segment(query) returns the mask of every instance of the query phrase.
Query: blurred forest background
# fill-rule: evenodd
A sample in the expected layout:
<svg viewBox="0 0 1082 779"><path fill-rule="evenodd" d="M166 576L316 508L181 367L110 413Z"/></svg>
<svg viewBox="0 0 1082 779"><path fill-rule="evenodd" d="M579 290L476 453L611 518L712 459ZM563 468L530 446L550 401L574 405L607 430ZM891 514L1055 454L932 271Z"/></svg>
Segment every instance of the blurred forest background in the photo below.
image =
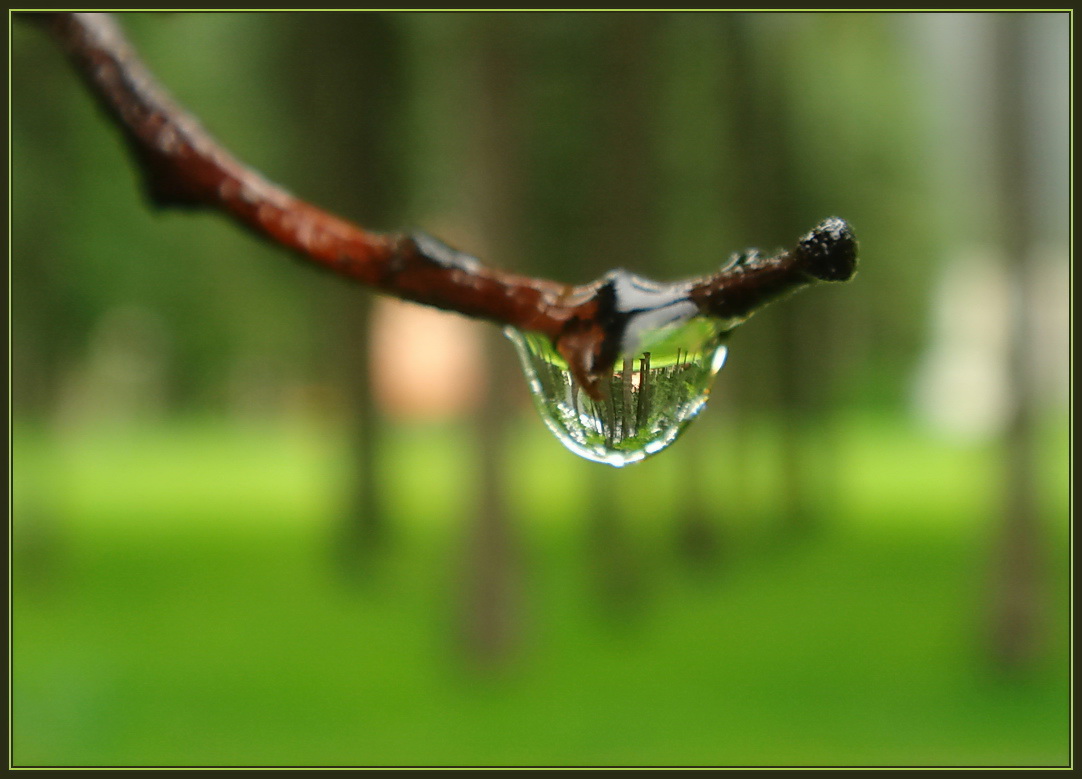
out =
<svg viewBox="0 0 1082 779"><path fill-rule="evenodd" d="M164 85L240 158L298 195L375 230L423 229L495 266L581 284L616 266L665 280L711 272L734 250L782 248L832 214L851 221L862 247L854 282L813 288L761 312L736 333L709 407L670 451L619 472L569 455L537 420L510 347L495 327L385 299L313 270L212 214L152 211L121 144L43 29L11 17L12 544L12 760L15 765L1061 765L1070 761L1069 330L1070 14L500 13L122 14L132 40Z"/></svg>

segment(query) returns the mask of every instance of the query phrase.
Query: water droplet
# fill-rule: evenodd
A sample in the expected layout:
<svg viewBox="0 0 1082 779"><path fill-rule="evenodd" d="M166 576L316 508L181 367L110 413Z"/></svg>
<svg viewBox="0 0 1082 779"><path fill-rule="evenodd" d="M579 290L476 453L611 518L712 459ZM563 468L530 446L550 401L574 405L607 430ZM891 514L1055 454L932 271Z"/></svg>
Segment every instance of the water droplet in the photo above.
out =
<svg viewBox="0 0 1082 779"><path fill-rule="evenodd" d="M801 239L797 249L764 259L756 249L733 255L728 265L713 276L664 284L618 269L589 285L568 289L557 308L566 314L564 318L538 317L535 321L551 335L508 328L506 333L516 346L535 402L546 424L569 450L587 459L619 467L641 460L666 448L704 407L715 377L725 361L727 335L760 308L786 294L819 281L847 281L856 271L857 243L847 222L831 217ZM529 299L517 301L525 308Z"/></svg>
<svg viewBox="0 0 1082 779"><path fill-rule="evenodd" d="M536 405L546 425L569 450L589 460L620 467L637 462L668 447L705 405L715 376L724 363L727 351L723 341L733 323L696 315L693 307L682 307L678 302L662 307L651 306L628 314L620 335L621 350L613 365L600 372L599 397L591 397L576 380L566 361L546 335L507 328L505 332L516 347Z"/></svg>

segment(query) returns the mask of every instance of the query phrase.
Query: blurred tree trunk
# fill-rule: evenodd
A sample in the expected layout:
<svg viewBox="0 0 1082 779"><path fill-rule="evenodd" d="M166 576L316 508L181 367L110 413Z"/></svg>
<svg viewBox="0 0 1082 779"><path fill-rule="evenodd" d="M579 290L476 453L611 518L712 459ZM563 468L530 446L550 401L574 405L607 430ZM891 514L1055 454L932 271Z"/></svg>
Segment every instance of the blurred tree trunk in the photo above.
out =
<svg viewBox="0 0 1082 779"><path fill-rule="evenodd" d="M340 211L378 229L396 229L403 210L405 151L399 139L404 108L403 54L399 31L389 15L367 14L301 14L289 28L293 40L282 46L282 52L304 52L305 66L285 56L283 80L292 88L300 125L307 129L304 147L320 149L320 153L306 156L297 181L326 195L315 199L336 204ZM387 514L380 486L380 459L385 428L372 389L369 324L372 301L371 294L343 284L333 290L334 308L328 315L335 319L333 349L326 359L334 366L349 406L348 438L353 467L340 531L336 538L343 562L350 568L358 566L364 553L380 548L388 539Z"/></svg>
<svg viewBox="0 0 1082 779"><path fill-rule="evenodd" d="M669 18L665 31L666 47L660 61L668 71L661 98L665 164L655 188L665 230L653 271L662 279L700 274L702 269L720 265L731 248L727 245L733 236L731 206L727 194L726 106L721 103L721 86L725 77L725 56L722 51L724 15L677 14ZM722 532L718 511L709 499L711 493L721 492L732 498L733 473L729 468L717 469L711 454L717 450L722 419L730 424L733 403L727 373L723 370L712 392L713 400L670 457L682 460L674 510L673 534L679 560L694 572L712 570L721 558Z"/></svg>
<svg viewBox="0 0 1082 779"><path fill-rule="evenodd" d="M67 270L57 259L67 255L77 240L70 237L71 229L53 230L57 213L69 213L89 199L87 192L95 183L81 178L72 180L71 171L83 169L79 135L74 131L87 97L72 83L67 64L57 57L53 43L27 24L12 24L10 33L17 42L10 54L10 104L19 108L11 113L11 194L9 274L10 305L10 399L12 413L24 419L47 419L56 412L60 399L57 391L70 369L86 349L86 336L101 315L80 285L63 284ZM65 181L62 196L36 197L23 193L28 182Z"/></svg>
<svg viewBox="0 0 1082 779"><path fill-rule="evenodd" d="M483 669L494 669L509 661L520 637L523 605L521 581L522 573L507 491L507 457L508 429L519 393L508 389L508 381L522 381L510 347L494 327L489 336L487 393L478 410L479 456L477 472L477 499L468 538L464 637L471 659ZM483 14L472 19L474 79L469 112L474 118L469 154L476 177L472 193L475 212L470 220L476 227L489 262L507 268L522 256L523 196L521 181L523 167L519 119L521 28L518 20L505 14Z"/></svg>
<svg viewBox="0 0 1082 779"><path fill-rule="evenodd" d="M599 31L595 59L598 69L595 87L598 134L592 153L590 254L607 268L626 267L647 274L657 266L659 236L658 154L655 117L659 102L656 59L659 41L657 19L645 13L625 13L606 19ZM622 513L628 503L620 495L633 488L634 472L601 467L592 469L591 502L588 512L588 556L593 564L603 608L623 617L641 605L644 585L640 558Z"/></svg>
<svg viewBox="0 0 1082 779"><path fill-rule="evenodd" d="M724 539L718 520L708 498L708 491L718 488L718 481L722 474L711 468L711 462L706 455L714 446L708 434L718 429L715 419L696 421L697 435L689 435L681 454L684 460L678 492L676 535L676 547L681 559L687 567L695 571L706 572L716 568L722 557Z"/></svg>
<svg viewBox="0 0 1082 779"><path fill-rule="evenodd" d="M1037 394L1037 376L1032 357L1035 350L1035 271L1034 267L1036 188L1033 150L1027 140L1027 44L1033 44L1029 14L996 14L993 32L996 108L995 122L997 145L995 157L999 185L997 219L1008 264L1009 286L1013 293L1009 351L1010 410L1003 448L1003 499L995 557L991 629L993 658L1004 670L1017 671L1030 664L1039 652L1042 554L1040 539L1041 521L1037 491L1035 414Z"/></svg>
<svg viewBox="0 0 1082 779"><path fill-rule="evenodd" d="M732 169L731 203L738 216L739 233L750 247L757 245L767 253L801 234L826 214L813 215L809 208L808 187L801 170L799 140L795 135L785 61L770 46L762 29L765 20L749 13L725 16L729 79L724 100L730 113ZM815 481L805 449L804 432L820 414L821 399L816 392L823 384L824 355L831 347L814 322L819 313L815 301L799 295L764 313L754 324L755 333L739 333L734 339L740 349L740 378L736 388L742 408L779 418L777 441L779 494L784 528L800 531L809 530L814 521ZM816 460L825 454L817 449Z"/></svg>

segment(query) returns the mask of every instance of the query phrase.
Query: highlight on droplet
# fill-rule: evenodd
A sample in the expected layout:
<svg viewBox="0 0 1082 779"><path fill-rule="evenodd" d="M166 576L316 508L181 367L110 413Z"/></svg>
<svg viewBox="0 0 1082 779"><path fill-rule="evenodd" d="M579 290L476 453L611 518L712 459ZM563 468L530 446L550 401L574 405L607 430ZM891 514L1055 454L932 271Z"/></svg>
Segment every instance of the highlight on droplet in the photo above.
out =
<svg viewBox="0 0 1082 779"><path fill-rule="evenodd" d="M600 382L600 398L589 396L574 378L567 363L546 335L506 328L505 333L517 349L535 404L546 425L570 451L589 460L619 467L638 462L668 447L705 405L715 377L724 364L727 351L723 341L729 329L717 319L695 316L667 322L661 326L628 328L635 336L623 340L625 350Z"/></svg>

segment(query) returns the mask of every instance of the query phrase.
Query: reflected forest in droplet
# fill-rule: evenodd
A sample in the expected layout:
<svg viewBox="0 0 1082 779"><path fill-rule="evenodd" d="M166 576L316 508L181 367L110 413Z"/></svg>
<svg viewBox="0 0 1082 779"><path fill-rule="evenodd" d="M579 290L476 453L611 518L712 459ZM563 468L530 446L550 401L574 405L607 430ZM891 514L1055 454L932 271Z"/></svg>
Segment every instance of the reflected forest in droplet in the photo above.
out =
<svg viewBox="0 0 1082 779"><path fill-rule="evenodd" d="M547 426L568 449L584 458L618 467L637 462L670 446L687 424L703 409L715 376L724 363L727 350L722 342L727 332L720 321L701 317L694 318L639 334L637 350L625 350L599 385L600 397L594 399L578 384L565 361L546 336L508 328L506 332L517 348L536 406Z"/></svg>

